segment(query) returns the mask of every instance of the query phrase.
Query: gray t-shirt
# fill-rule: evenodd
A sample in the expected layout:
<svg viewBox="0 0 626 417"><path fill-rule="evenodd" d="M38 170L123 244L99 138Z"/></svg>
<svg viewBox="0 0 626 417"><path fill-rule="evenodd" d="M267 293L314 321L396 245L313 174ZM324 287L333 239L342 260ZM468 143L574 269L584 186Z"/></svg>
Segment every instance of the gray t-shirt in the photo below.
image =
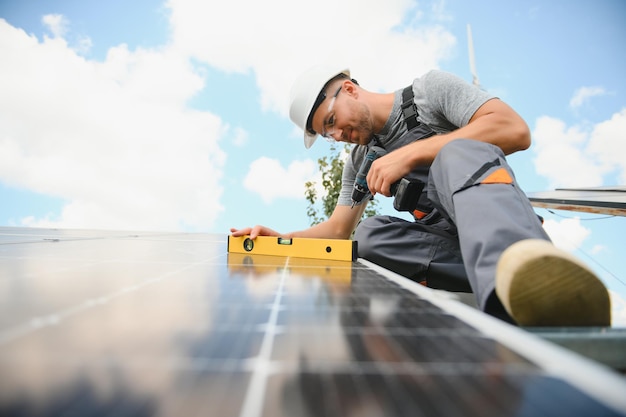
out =
<svg viewBox="0 0 626 417"><path fill-rule="evenodd" d="M414 100L419 114L418 120L427 125L438 134L450 132L466 125L478 108L494 96L469 84L455 75L437 70L433 70L414 80L413 84ZM380 133L374 136L379 144L386 149L391 150L403 145L402 138L407 132L407 126L404 122L401 109L402 97L402 90L397 90L395 94L393 107L389 118ZM351 196L357 172L367 151L367 146L355 145L345 163L342 175L342 186L337 205L352 205Z"/></svg>

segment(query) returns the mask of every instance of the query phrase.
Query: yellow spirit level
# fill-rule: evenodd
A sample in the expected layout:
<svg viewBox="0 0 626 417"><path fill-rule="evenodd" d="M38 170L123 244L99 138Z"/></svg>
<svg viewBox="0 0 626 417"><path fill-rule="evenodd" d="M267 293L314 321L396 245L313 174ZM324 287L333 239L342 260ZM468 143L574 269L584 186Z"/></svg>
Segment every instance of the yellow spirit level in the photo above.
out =
<svg viewBox="0 0 626 417"><path fill-rule="evenodd" d="M260 236L252 240L247 236L235 237L228 235L228 252L292 257L330 260L353 261L357 260L357 242L352 240L334 239L297 238L287 239L279 237Z"/></svg>

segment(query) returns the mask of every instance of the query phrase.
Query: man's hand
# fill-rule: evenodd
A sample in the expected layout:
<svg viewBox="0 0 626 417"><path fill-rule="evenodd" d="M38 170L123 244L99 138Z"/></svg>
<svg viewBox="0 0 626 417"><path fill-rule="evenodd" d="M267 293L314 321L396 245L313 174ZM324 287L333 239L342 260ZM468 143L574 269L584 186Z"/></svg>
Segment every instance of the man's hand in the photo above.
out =
<svg viewBox="0 0 626 417"><path fill-rule="evenodd" d="M406 175L412 170L407 152L411 144L389 153L375 160L372 164L366 179L368 187L373 195L379 193L388 197L391 197L391 185L398 181Z"/></svg>
<svg viewBox="0 0 626 417"><path fill-rule="evenodd" d="M269 228L259 225L257 225L251 228L249 227L241 229L231 228L230 229L232 236L237 237L247 235L249 235L251 239L255 239L258 236L282 236L281 234Z"/></svg>

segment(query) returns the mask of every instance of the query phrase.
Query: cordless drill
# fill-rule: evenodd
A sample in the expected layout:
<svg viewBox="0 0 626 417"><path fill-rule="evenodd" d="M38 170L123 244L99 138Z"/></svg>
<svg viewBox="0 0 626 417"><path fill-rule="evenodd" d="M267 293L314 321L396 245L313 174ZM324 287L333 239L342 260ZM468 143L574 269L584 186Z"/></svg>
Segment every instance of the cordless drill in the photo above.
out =
<svg viewBox="0 0 626 417"><path fill-rule="evenodd" d="M353 190L351 196L352 204L351 208L360 203L364 198L370 194L369 188L367 184L366 178L372 163L377 158L386 154L386 149L376 146L371 146L368 151L361 165L356 177Z"/></svg>
<svg viewBox="0 0 626 417"><path fill-rule="evenodd" d="M424 185L421 181L403 178L391 185L391 193L394 197L394 208L399 211L413 211L416 207L420 195ZM352 204L352 208L370 194L366 179L368 173L374 160L386 154L386 149L376 146L371 146L358 171L351 196Z"/></svg>

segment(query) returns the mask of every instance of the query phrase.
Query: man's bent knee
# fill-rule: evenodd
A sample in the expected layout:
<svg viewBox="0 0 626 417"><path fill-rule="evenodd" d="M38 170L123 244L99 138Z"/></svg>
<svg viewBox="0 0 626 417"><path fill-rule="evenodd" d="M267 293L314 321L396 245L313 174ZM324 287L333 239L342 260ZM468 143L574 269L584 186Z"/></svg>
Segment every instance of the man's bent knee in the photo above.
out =
<svg viewBox="0 0 626 417"><path fill-rule="evenodd" d="M355 231L353 239L358 242L358 256L365 259L370 259L371 254L375 253L375 245L376 239L373 237L380 226L384 223L381 218L383 216L373 216L364 219L360 222Z"/></svg>

